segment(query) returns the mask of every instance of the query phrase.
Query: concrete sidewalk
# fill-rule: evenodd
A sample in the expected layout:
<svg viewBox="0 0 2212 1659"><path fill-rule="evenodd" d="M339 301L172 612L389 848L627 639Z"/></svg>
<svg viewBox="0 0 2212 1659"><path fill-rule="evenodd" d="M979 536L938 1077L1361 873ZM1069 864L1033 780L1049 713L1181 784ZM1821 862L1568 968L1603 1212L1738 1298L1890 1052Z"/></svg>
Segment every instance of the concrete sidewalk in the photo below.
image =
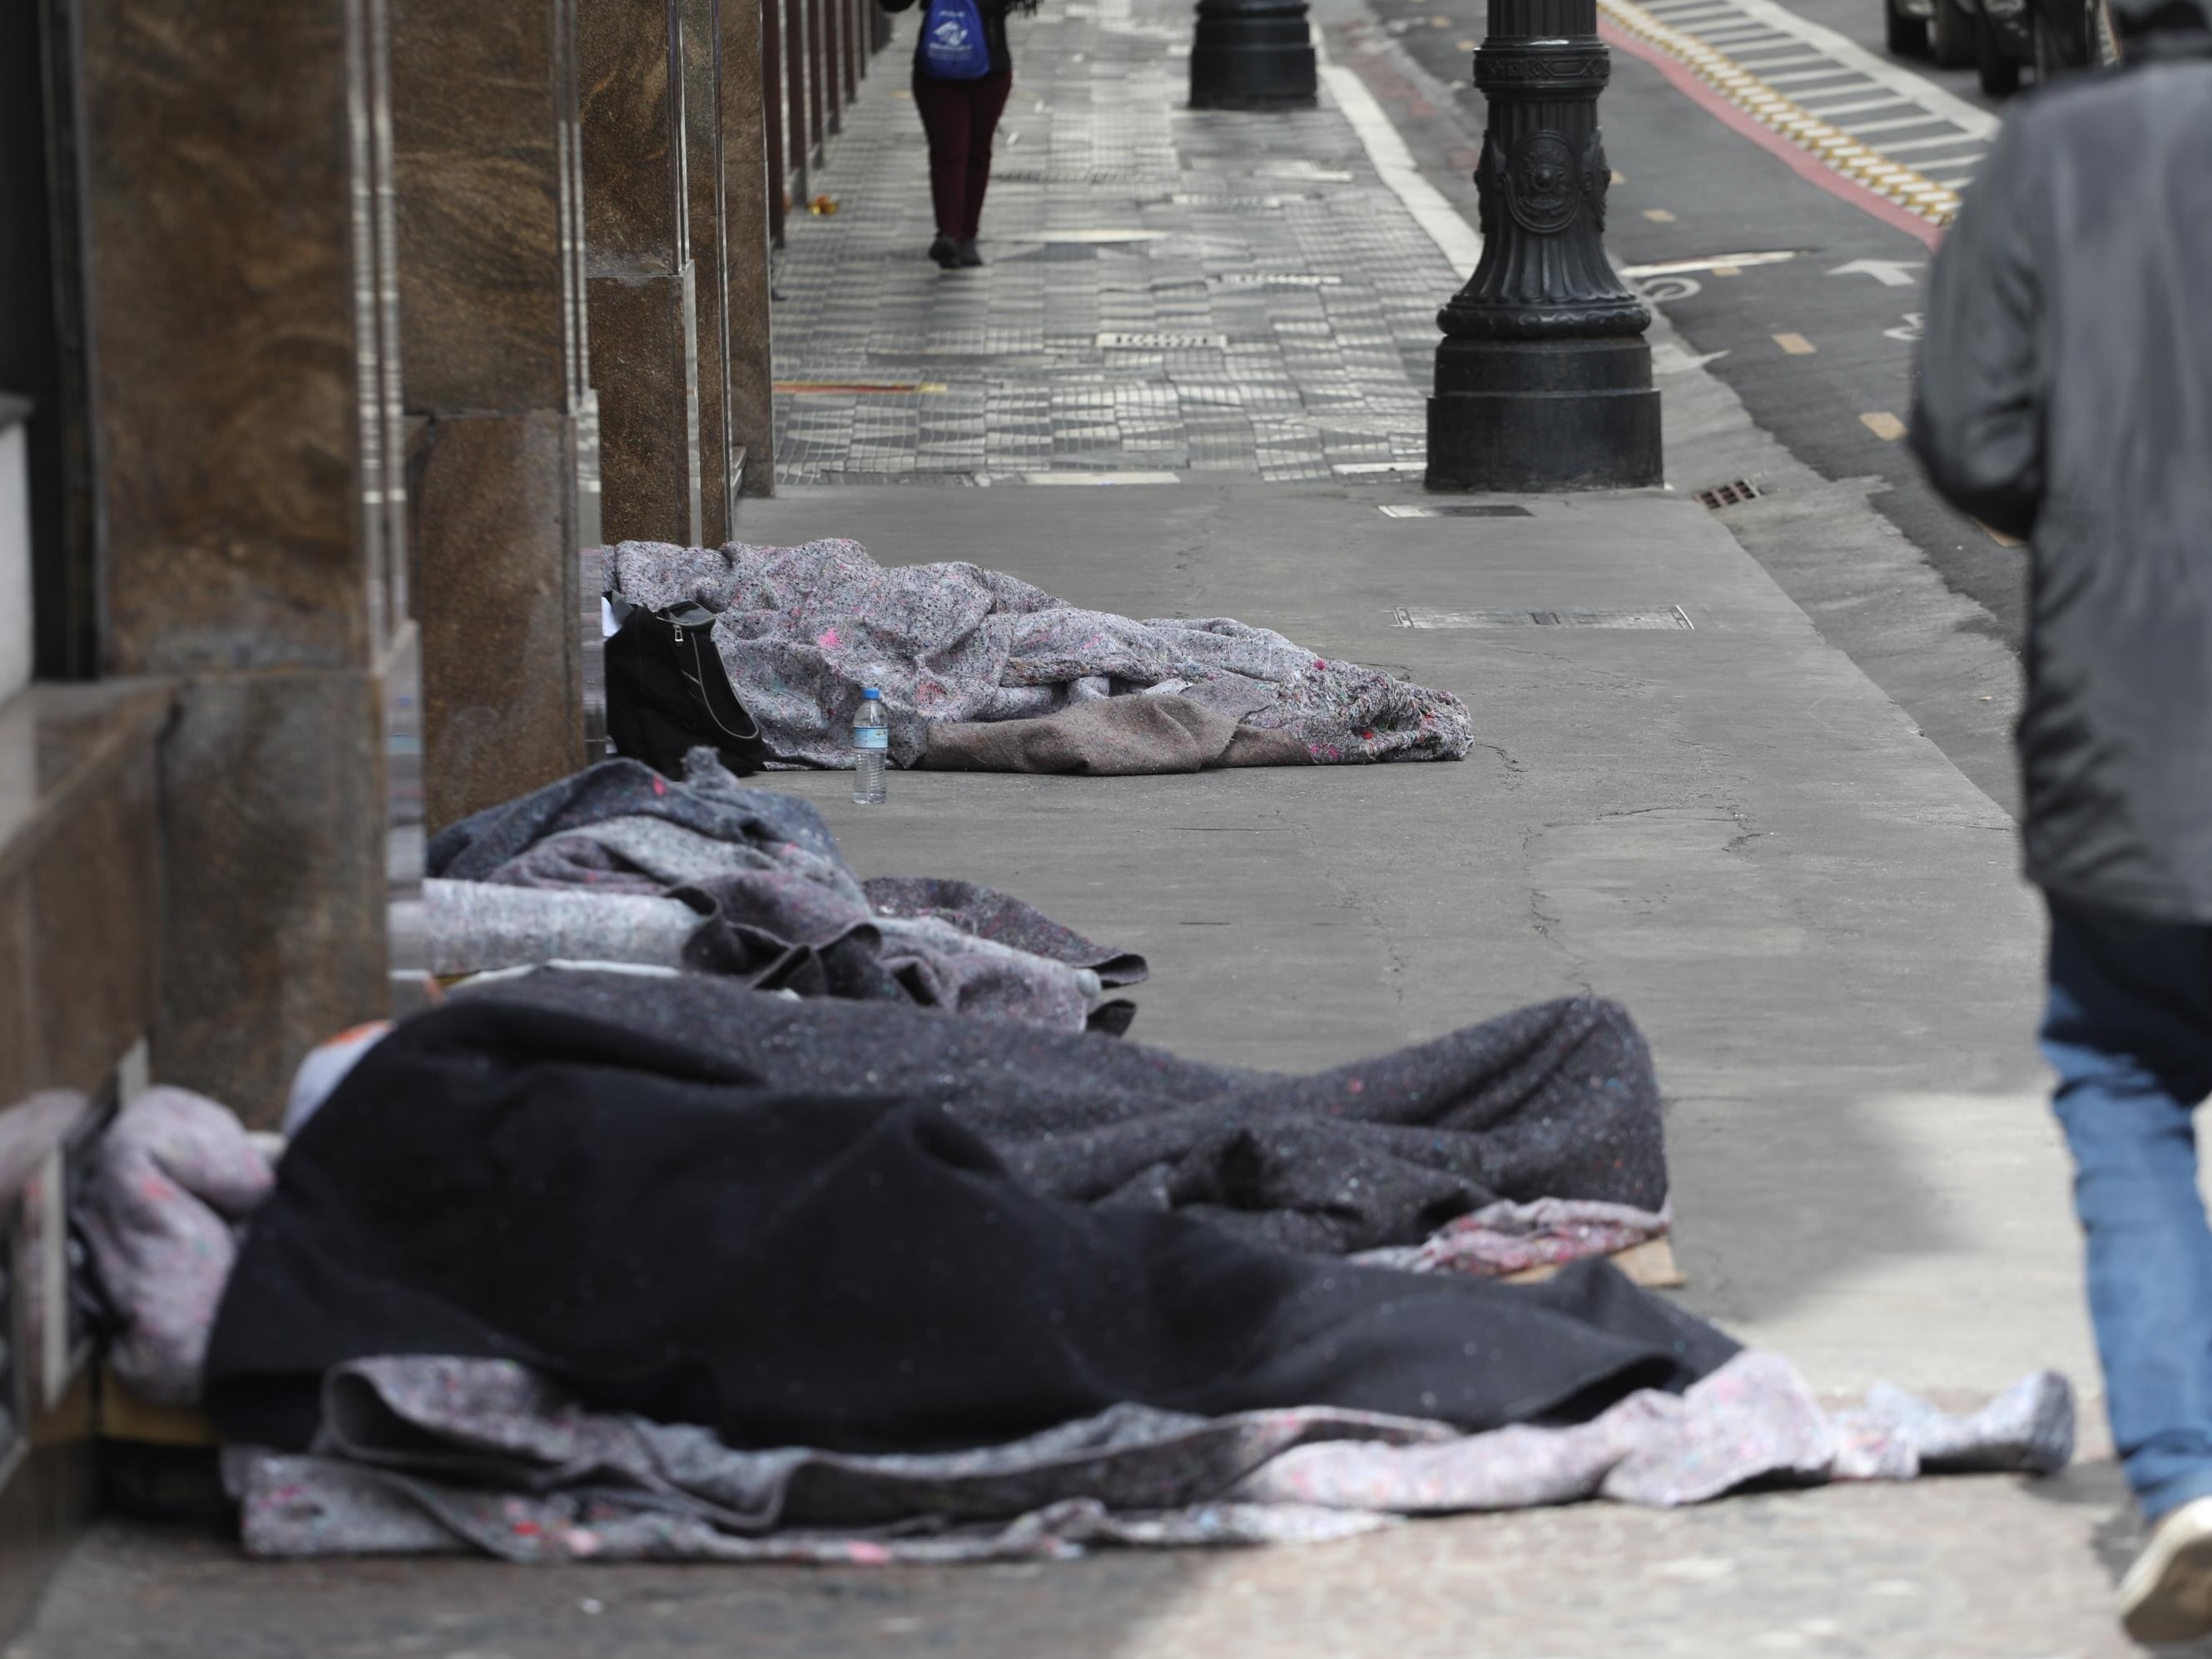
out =
<svg viewBox="0 0 2212 1659"><path fill-rule="evenodd" d="M2008 823L1801 614L1701 508L1657 495L1527 501L1525 518L1396 519L1377 508L1419 501L1407 486L1187 483L1149 489L797 489L749 508L748 532L775 542L834 532L902 561L972 556L1086 604L1152 614L1232 614L1275 625L1310 646L1456 689L1473 708L1483 744L1466 763L1233 772L1142 780L895 774L887 807L854 808L843 774L791 774L781 781L820 803L864 872L934 872L991 880L1154 961L1133 1037L1228 1061L1299 1067L1351 1059L1579 986L1622 998L1650 1031L1667 1090L1686 1300L1842 1389L1884 1375L1960 1400L2041 1364L2088 1372L2062 1170L2029 1054L2038 921L2014 877ZM229 1543L109 1524L76 1556L11 1659L254 1659L290 1654L804 1656L913 1651L1017 1659L1040 1653L1155 1659L1309 1654L1459 1659L1472 1649L1526 1659L1796 1652L1905 1659L2124 1654L2107 1597L2135 1530L2117 1471L2095 1460L2051 1481L1976 1479L1742 1498L1674 1514L1605 1506L1434 1522L1341 1546L961 1571L508 1567L485 1562L245 1564ZM1399 615L1560 607L1683 611L1693 628L1401 627Z"/></svg>
<svg viewBox="0 0 2212 1659"><path fill-rule="evenodd" d="M821 803L860 866L872 872L940 872L1009 886L1085 931L1146 951L1157 967L1133 1036L1213 1060L1285 1069L1330 1066L1579 987L1623 1000L1650 1034L1669 1098L1680 1246L1695 1307L1797 1358L1821 1385L1993 1389L2042 1364L2089 1371L2062 1164L2031 1049L2039 924L2014 869L2011 824L1838 652L1700 507L1655 495L1528 501L1524 518L1392 518L1381 507L1427 504L1410 486L1191 484L1085 490L793 490L750 509L747 533L776 543L825 532L852 536L896 562L969 557L1018 574L1076 603L1140 615L1234 616L1264 623L1316 649L1458 691L1473 711L1480 746L1466 763L1090 780L921 773L897 776L888 810L853 808L842 775L799 775L780 781ZM1693 627L1402 626L1398 620L1554 608L1684 614Z"/></svg>
<svg viewBox="0 0 2212 1659"><path fill-rule="evenodd" d="M783 281L812 294L781 342L786 380L931 379L945 393L788 393L793 477L847 479L745 504L748 540L852 536L888 563L973 558L1085 605L1143 616L1233 616L1465 696L1481 745L1466 763L1120 779L894 774L886 808L854 808L843 775L787 774L781 784L820 802L861 871L985 879L1153 961L1133 1037L1202 1057L1287 1069L1341 1062L1581 987L1622 999L1650 1035L1667 1092L1686 1301L1840 1391L1885 1376L1961 1401L2046 1364L2093 1384L2064 1170L2031 1047L2041 924L2015 872L2012 825L1698 507L1662 494L1485 502L1498 517L1393 517L1384 506L1429 506L1416 481L1336 470L1418 452L1418 363L1449 274L1332 106L1276 125L1172 108L1185 15L1167 0L1118 0L1035 25L1016 102L1045 80L1059 112L1031 206L1091 253L939 277L904 220L870 228L866 204L910 199L921 185L911 112L878 76L837 155L841 218L799 227ZM2055 1480L1966 1480L1745 1498L1672 1515L1601 1506L1425 1523L1340 1547L962 1571L518 1570L483 1562L245 1565L228 1542L109 1524L76 1556L11 1659L422 1653L462 1656L940 1653L980 1656L1553 1656L1672 1655L2104 1656L2124 1653L2107 1601L2135 1526L2089 1400L2089 1462ZM1072 233L1198 212L1237 159L1352 176L1290 205L1214 207L1143 242L1084 241ZM1146 209L1059 155L1134 155L1146 178L1213 172ZM1222 334L1199 358L1097 346L1123 319ZM1175 471L1176 483L1066 489L1014 483L1024 472L1089 465ZM1214 277L1239 264L1320 277L1250 300ZM1324 233L1364 222L1407 259L1386 293L1367 242ZM1509 616L1564 607L1679 626L1547 625ZM1018 204L995 191L986 243L1019 246ZM1024 295L1065 321L994 339ZM851 488L917 471L989 489ZM1013 445L997 422L1023 398L1036 431ZM969 360L933 346L978 329ZM868 325L833 339L831 311Z"/></svg>

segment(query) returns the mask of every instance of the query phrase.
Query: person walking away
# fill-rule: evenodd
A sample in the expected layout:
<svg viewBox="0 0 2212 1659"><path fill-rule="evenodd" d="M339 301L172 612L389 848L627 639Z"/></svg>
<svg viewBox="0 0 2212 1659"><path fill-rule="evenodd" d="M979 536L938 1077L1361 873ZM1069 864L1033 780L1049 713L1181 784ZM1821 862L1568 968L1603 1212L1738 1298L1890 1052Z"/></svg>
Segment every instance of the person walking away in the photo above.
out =
<svg viewBox="0 0 2212 1659"><path fill-rule="evenodd" d="M1008 12L1022 0L924 0L924 21L917 39L911 92L926 134L936 232L928 256L945 270L982 265L978 243L981 216L990 173L994 136L1011 92L1012 71L1006 26ZM916 0L880 0L887 12L907 10Z"/></svg>
<svg viewBox="0 0 2212 1659"><path fill-rule="evenodd" d="M1937 489L1990 527L2028 539L2032 572L2026 707L2019 722L2026 875L2045 890L2051 921L2042 1049L2058 1076L2054 1105L2073 1155L2090 1304L2116 1445L2152 1534L2118 1591L2123 1626L2140 1642L2175 1643L2212 1632L2212 1231L2198 1194L2193 1111L2212 1091L2212 20L2203 0L2112 0L2122 66L2054 80L2014 106L1944 243L1932 272L1912 441Z"/></svg>

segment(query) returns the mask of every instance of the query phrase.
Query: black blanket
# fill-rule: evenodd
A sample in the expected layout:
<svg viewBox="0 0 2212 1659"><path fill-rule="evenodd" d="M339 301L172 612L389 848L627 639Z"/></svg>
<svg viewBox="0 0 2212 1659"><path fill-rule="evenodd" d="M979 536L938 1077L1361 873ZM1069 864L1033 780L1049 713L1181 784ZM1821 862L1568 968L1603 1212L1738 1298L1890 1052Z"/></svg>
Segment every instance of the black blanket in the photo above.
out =
<svg viewBox="0 0 2212 1659"><path fill-rule="evenodd" d="M347 1358L408 1352L515 1358L565 1381L588 1405L711 1425L732 1444L917 1450L1004 1440L1126 1401L1202 1413L1313 1403L1444 1419L1474 1429L1549 1416L1582 1418L1637 1386L1680 1387L1724 1361L1734 1344L1594 1262L1536 1287L1397 1273L1253 1247L1205 1224L1157 1210L1079 1206L1024 1188L975 1133L927 1098L857 1096L773 1087L721 1054L571 1014L482 997L416 1017L370 1050L291 1145L230 1280L207 1357L205 1405L228 1440L297 1448L311 1435L323 1371Z"/></svg>
<svg viewBox="0 0 2212 1659"><path fill-rule="evenodd" d="M1205 1065L1139 1045L997 1023L981 1028L917 1009L774 1000L708 976L669 981L557 970L486 988L483 994L586 1016L709 1051L786 1091L899 1092L948 1108L1027 1184L1048 1194L1109 1206L1184 1210L1255 1242L1332 1255L1420 1242L1445 1221L1499 1199L1596 1199L1657 1211L1668 1194L1660 1100L1647 1045L1623 1007L1587 996L1536 1005L1381 1057L1305 1078Z"/></svg>

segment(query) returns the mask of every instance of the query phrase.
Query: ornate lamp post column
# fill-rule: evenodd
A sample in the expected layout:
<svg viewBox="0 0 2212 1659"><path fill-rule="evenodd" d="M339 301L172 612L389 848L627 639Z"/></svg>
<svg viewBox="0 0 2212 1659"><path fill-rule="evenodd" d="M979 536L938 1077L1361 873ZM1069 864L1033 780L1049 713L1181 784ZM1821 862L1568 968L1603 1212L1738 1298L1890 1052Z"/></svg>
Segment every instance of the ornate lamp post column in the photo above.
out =
<svg viewBox="0 0 2212 1659"><path fill-rule="evenodd" d="M1310 39L1306 0L1199 0L1191 58L1190 107L1264 111L1311 106L1316 102L1316 61Z"/></svg>
<svg viewBox="0 0 2212 1659"><path fill-rule="evenodd" d="M1431 489L1522 491L1652 486L1662 482L1660 409L1644 333L1650 315L1613 273L1601 245L1605 199L1611 176L1596 122L1596 100L1609 76L1609 55L1596 36L1596 0L1489 0L1487 36L1474 58L1474 81L1488 100L1488 125L1477 173L1484 251L1471 280L1437 314L1442 331L1429 416L1426 483Z"/></svg>

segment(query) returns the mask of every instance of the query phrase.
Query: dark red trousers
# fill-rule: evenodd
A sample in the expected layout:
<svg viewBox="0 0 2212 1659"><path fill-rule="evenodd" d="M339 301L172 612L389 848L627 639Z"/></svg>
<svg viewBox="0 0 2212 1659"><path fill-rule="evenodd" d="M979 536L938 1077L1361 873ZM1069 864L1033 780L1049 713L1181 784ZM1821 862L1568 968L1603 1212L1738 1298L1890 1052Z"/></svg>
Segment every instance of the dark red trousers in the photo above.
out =
<svg viewBox="0 0 2212 1659"><path fill-rule="evenodd" d="M912 83L913 97L927 134L933 208L939 234L960 240L976 238L989 176L993 137L1010 94L1012 71L1005 69L968 82L926 76L917 66Z"/></svg>

